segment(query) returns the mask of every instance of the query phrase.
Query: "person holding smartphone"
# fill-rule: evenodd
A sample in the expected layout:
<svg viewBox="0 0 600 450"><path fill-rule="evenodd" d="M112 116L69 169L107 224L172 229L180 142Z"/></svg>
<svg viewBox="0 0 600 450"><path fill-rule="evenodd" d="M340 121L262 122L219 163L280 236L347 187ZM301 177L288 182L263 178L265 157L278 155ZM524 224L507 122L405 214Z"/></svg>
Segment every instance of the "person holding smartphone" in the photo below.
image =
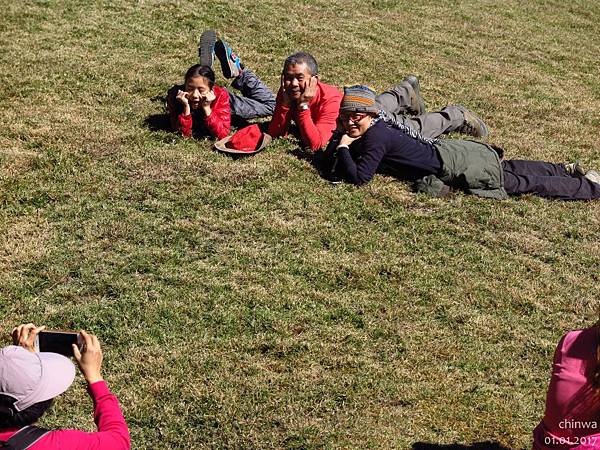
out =
<svg viewBox="0 0 600 450"><path fill-rule="evenodd" d="M45 329L31 324L18 325L12 332L13 344L0 349L0 445L8 442L9 448L39 450L61 449L66 450L93 450L100 449L123 450L130 449L130 438L128 428L115 395L111 393L101 374L102 352L100 344L96 336L80 331L81 349L77 344L72 344L73 356L88 386L88 391L94 406L94 417L98 430L92 433L69 429L57 430L46 430L35 426L38 420L48 409L56 397L67 390L75 378L75 367L69 358L56 353L44 352L37 352L34 345L37 335Z"/></svg>

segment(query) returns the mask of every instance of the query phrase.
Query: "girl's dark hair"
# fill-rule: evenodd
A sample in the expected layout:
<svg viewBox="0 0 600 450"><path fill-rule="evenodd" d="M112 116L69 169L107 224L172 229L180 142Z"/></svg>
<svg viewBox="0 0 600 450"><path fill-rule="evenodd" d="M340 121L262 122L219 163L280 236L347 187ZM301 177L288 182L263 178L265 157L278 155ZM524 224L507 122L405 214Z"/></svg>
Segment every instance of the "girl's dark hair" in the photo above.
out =
<svg viewBox="0 0 600 450"><path fill-rule="evenodd" d="M21 411L17 411L14 407L15 399L12 397L6 395L0 394L0 429L9 428L20 428L25 426L34 424L50 407L53 403L53 399L48 400L36 403Z"/></svg>
<svg viewBox="0 0 600 450"><path fill-rule="evenodd" d="M186 83L189 79L200 76L205 78L208 82L209 87L212 91L215 81L215 74L211 67L196 64L188 69L185 75L185 79Z"/></svg>

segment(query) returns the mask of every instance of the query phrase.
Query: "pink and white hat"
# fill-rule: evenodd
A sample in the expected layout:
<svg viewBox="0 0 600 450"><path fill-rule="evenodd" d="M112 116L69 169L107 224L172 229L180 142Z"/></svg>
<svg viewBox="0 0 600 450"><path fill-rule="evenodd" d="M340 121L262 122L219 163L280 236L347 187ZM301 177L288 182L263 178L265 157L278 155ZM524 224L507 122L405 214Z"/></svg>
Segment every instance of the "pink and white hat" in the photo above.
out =
<svg viewBox="0 0 600 450"><path fill-rule="evenodd" d="M66 357L55 353L45 352L31 352L21 347L12 345L0 349L0 393L16 399L14 406L17 411L21 411L36 403L54 398L68 389L75 377L75 365Z"/></svg>

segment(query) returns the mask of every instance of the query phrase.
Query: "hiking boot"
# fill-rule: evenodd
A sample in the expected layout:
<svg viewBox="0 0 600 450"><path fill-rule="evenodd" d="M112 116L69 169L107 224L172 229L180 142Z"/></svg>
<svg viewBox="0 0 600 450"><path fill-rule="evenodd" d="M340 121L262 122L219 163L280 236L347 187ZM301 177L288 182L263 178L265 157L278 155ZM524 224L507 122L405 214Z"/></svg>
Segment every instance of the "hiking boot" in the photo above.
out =
<svg viewBox="0 0 600 450"><path fill-rule="evenodd" d="M464 117L464 121L462 125L454 131L456 131L468 135L481 138L486 138L489 134L488 128L484 122L476 115L465 107L461 105L456 105L457 108L463 113Z"/></svg>
<svg viewBox="0 0 600 450"><path fill-rule="evenodd" d="M586 171L581 164L579 160L576 161L572 163L570 163L564 164L565 169L568 174L572 177L581 177L586 175Z"/></svg>
<svg viewBox="0 0 600 450"><path fill-rule="evenodd" d="M597 184L600 184L600 173L594 170L590 170L585 173L585 178L586 178L590 181Z"/></svg>
<svg viewBox="0 0 600 450"><path fill-rule="evenodd" d="M200 65L205 66L212 67L214 63L215 55L215 44L217 40L217 36L215 30L207 30L202 33L200 38L198 51L199 53Z"/></svg>
<svg viewBox="0 0 600 450"><path fill-rule="evenodd" d="M230 46L225 42L221 40L218 40L215 45L215 55L219 60L221 65L223 76L226 78L236 78L240 74L242 67L240 58L235 54Z"/></svg>
<svg viewBox="0 0 600 450"><path fill-rule="evenodd" d="M411 74L404 78L403 82L404 81L410 84L413 90L413 94L410 99L411 103L410 108L411 112L415 115L420 115L425 114L426 110L425 106L424 101L420 94L420 84L418 78L414 75Z"/></svg>

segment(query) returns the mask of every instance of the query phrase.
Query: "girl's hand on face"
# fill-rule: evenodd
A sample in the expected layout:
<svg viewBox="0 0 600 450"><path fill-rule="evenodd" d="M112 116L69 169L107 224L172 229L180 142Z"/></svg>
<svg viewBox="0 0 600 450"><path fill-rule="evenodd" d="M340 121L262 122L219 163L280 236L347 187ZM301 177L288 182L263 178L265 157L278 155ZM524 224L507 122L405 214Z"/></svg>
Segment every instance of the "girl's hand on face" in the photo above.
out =
<svg viewBox="0 0 600 450"><path fill-rule="evenodd" d="M209 90L202 98L202 105L203 107L210 106L212 102L216 99L216 95L215 95L213 90Z"/></svg>
<svg viewBox="0 0 600 450"><path fill-rule="evenodd" d="M176 100L180 102L183 106L189 106L189 103L188 96L187 92L180 90L179 89L176 96Z"/></svg>
<svg viewBox="0 0 600 450"><path fill-rule="evenodd" d="M202 96L201 101L201 106L203 110L206 117L208 117L211 115L212 111L211 105L216 98L216 96L212 90L211 90Z"/></svg>

